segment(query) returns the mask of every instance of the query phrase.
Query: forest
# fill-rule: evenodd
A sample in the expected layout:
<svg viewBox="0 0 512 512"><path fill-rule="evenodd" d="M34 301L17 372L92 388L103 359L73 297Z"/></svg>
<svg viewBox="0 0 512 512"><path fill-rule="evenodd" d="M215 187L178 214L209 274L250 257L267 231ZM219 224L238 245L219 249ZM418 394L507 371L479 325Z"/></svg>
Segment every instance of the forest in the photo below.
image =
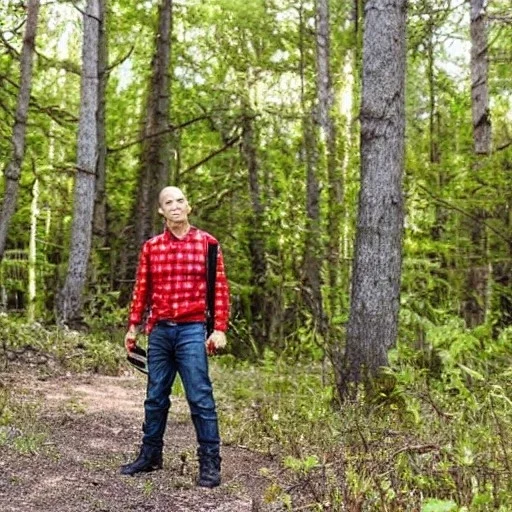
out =
<svg viewBox="0 0 512 512"><path fill-rule="evenodd" d="M224 443L238 454L250 452L259 463L243 469L260 480L237 483L229 498L249 493L252 510L409 511L417 512L512 510L512 287L512 13L507 0L354 0L348 3L323 0L116 0L3 0L0 4L0 400L0 454L29 467L55 447L44 398L15 384L29 375L47 385L52 379L117 378L143 383L126 365L123 341L139 252L144 241L163 230L157 194L166 184L181 187L191 206L190 223L213 234L221 244L231 292L231 314L226 351L210 360L213 379L219 394ZM0 502L23 510L23 487L13 475L7 488L0 478ZM155 497L164 484L149 479L130 491L155 500L151 510L167 510ZM126 503L108 502L76 510L126 510ZM122 460L114 448L108 463L98 455L93 464L101 479L110 479L95 466ZM175 482L164 490L171 497L183 487ZM73 403L65 414L88 415ZM209 510L229 499L223 490ZM51 510L75 510L69 504Z"/></svg>

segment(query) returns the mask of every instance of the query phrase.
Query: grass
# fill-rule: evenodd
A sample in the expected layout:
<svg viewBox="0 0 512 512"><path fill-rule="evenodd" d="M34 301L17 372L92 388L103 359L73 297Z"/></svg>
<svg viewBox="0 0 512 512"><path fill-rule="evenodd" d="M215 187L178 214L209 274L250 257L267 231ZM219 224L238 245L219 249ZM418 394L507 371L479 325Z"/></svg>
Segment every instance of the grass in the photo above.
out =
<svg viewBox="0 0 512 512"><path fill-rule="evenodd" d="M50 454L51 450L51 446L47 445L48 435L46 430L38 420L38 413L40 406L39 402L27 401L22 393L14 395L5 388L0 388L1 400L3 405L0 417L0 446L9 446L21 455L34 455L43 452Z"/></svg>

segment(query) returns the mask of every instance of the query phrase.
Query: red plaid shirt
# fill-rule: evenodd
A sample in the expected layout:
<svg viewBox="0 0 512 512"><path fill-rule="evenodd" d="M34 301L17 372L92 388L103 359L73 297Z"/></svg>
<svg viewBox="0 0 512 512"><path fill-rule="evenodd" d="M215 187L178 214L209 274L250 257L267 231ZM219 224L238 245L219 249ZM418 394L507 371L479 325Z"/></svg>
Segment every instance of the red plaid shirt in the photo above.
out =
<svg viewBox="0 0 512 512"><path fill-rule="evenodd" d="M204 231L192 227L184 238L178 239L167 228L163 233L152 238L143 245L140 255L129 318L129 325L138 325L143 322L145 311L150 309L146 324L146 333L150 332L157 321L170 320L178 323L189 322L205 322L206 298L206 265L207 243L217 243L216 239ZM229 317L229 288L224 269L223 257L219 246L215 295L215 330L226 331Z"/></svg>

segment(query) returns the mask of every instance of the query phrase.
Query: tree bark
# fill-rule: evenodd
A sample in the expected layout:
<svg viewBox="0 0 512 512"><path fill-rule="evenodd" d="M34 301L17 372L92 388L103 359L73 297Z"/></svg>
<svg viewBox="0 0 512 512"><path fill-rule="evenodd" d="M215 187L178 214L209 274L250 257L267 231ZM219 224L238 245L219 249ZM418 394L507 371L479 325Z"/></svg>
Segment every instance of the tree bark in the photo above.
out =
<svg viewBox="0 0 512 512"><path fill-rule="evenodd" d="M16 208L21 170L25 149L25 138L32 79L33 58L37 28L38 15L40 4L39 0L29 0L27 8L27 18L20 61L21 76L12 139L12 153L4 171L5 179L5 189L4 198L0 210L0 262L2 259L6 244L9 225Z"/></svg>
<svg viewBox="0 0 512 512"><path fill-rule="evenodd" d="M172 15L172 0L162 0L159 11L158 31L156 37L156 48L152 63L152 75L143 134L145 138L142 146L141 167L138 184L137 199L134 209L136 246L139 247L159 229L154 229L161 224L157 220L158 194L160 189L167 184L169 173L170 152L169 135L154 136L155 133L163 132L169 124L170 93L169 72L171 49Z"/></svg>
<svg viewBox="0 0 512 512"><path fill-rule="evenodd" d="M106 110L105 106L106 100L105 96L108 78L108 46L106 30L106 0L99 0L100 16L101 22L99 27L98 52L98 101L97 122L98 144L98 155L96 167L95 202L94 206L93 229L93 233L99 246L105 246L107 242L107 235L108 231L107 222L106 181L106 159L107 151L105 121Z"/></svg>
<svg viewBox="0 0 512 512"><path fill-rule="evenodd" d="M330 58L330 39L329 0L317 0L316 9L317 97L317 122L321 127L325 143L328 185L328 234L327 257L329 281L329 303L331 315L335 315L339 292L337 285L340 261L340 251L341 225L343 194L343 180L339 163L337 157L336 128L333 116L333 110L334 96L332 86Z"/></svg>
<svg viewBox="0 0 512 512"><path fill-rule="evenodd" d="M158 26L155 38L155 51L151 64L152 72L147 101L144 125L141 136L142 142L136 197L131 217L134 221L134 226L130 234L130 242L124 255L127 261L120 264L125 270L125 278L132 278L135 273L139 251L143 243L161 229L162 224L157 213L158 207L158 194L161 188L168 184L170 165L170 146L168 128L169 124L170 90L169 71L171 52L172 16L172 0L163 0L159 6ZM131 291L128 286L122 293L122 301L129 298Z"/></svg>
<svg viewBox="0 0 512 512"><path fill-rule="evenodd" d="M70 250L66 279L57 302L57 319L60 324L74 325L81 322L82 312L82 294L86 282L87 268L91 245L94 204L98 141L97 119L98 103L98 51L100 8L100 0L87 0L83 26L82 69L77 150L77 170L75 180L73 217Z"/></svg>
<svg viewBox="0 0 512 512"><path fill-rule="evenodd" d="M314 323L321 333L325 335L327 331L321 290L322 284L321 267L324 254L320 225L320 190L318 176L318 162L319 158L318 149L317 129L314 122L315 113L311 113L310 102L306 95L306 71L305 24L303 8L301 3L300 13L299 40L301 92L301 103L303 120L302 124L303 130L303 143L302 152L306 174L306 220L303 259L301 276L302 284L301 288L302 298L308 310L312 315ZM318 115L324 114L319 106Z"/></svg>
<svg viewBox="0 0 512 512"><path fill-rule="evenodd" d="M471 0L470 25L471 47L471 95L473 134L473 143L475 159L487 157L491 152L492 133L489 113L487 32L486 21L486 0ZM487 285L489 275L486 255L487 247L487 238L483 222L476 221L468 225L470 242L469 267L466 279L466 287L463 302L463 315L467 326L471 328L481 324L485 321ZM482 221L486 219L486 212L480 208L474 208L472 212L473 216ZM473 172L478 174L479 162L475 160Z"/></svg>
<svg viewBox="0 0 512 512"><path fill-rule="evenodd" d="M251 268L251 284L252 290L250 298L251 324L251 331L258 347L262 347L266 343L268 336L265 290L266 286L267 267L265 253L265 241L263 233L263 220L264 210L261 200L259 173L259 163L254 140L253 117L247 109L243 119L242 151L248 170L249 185L252 213L248 233Z"/></svg>
<svg viewBox="0 0 512 512"><path fill-rule="evenodd" d="M396 342L398 323L401 265L401 244L403 225L402 179L404 160L405 106L404 94L406 61L405 44L406 0L367 0L364 9L363 61L361 120L361 183L352 281L351 304L340 394L343 398L349 390L350 384L365 381L378 373L380 367L388 365L387 352Z"/></svg>

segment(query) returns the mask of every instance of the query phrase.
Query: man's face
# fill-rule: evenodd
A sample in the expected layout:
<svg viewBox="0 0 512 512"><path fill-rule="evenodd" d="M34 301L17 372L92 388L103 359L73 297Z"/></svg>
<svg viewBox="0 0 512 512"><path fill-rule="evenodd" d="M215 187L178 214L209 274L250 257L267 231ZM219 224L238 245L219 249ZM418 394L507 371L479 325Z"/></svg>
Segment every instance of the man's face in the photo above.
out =
<svg viewBox="0 0 512 512"><path fill-rule="evenodd" d="M188 218L188 214L190 211L190 207L182 191L175 187L166 187L160 192L159 199L159 213L168 221L172 223L179 223L186 222Z"/></svg>

